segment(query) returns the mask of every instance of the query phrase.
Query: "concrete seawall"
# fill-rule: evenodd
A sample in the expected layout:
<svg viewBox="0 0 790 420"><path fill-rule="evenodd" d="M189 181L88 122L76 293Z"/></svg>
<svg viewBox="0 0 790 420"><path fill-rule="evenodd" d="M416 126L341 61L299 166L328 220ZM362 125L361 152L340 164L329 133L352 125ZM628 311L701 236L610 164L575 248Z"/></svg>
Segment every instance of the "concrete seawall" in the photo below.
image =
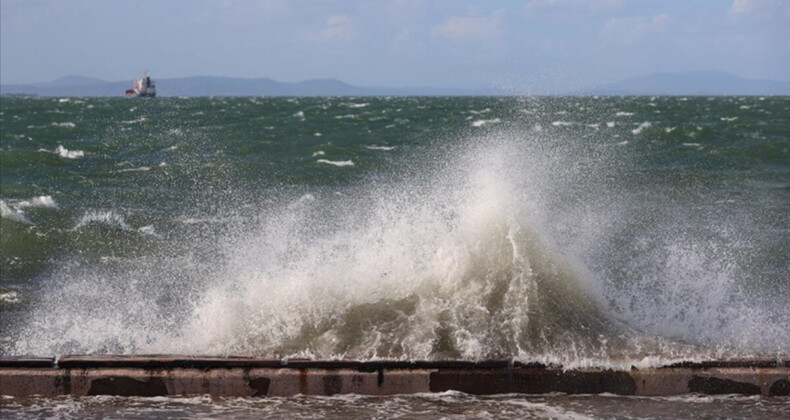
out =
<svg viewBox="0 0 790 420"><path fill-rule="evenodd" d="M368 395L386 395L457 390L472 394L522 393L533 394L560 392L571 394L608 393L626 395L660 396L691 393L790 396L790 359L754 359L683 363L654 368L619 371L600 369L583 369L565 370L560 367L504 361L469 362L465 361L371 361L365 362L345 361L275 360L233 357L151 356L63 356L59 358L21 357L0 357L0 395L22 396L39 395L47 396L70 395L174 396L201 395L251 397L257 396L326 395L349 393Z"/></svg>

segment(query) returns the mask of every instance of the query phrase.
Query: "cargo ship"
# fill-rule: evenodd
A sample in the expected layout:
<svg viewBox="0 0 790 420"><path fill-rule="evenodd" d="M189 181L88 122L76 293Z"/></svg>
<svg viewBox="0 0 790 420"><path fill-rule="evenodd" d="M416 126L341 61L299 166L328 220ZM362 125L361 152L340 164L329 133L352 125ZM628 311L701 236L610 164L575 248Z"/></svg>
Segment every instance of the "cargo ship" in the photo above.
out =
<svg viewBox="0 0 790 420"><path fill-rule="evenodd" d="M132 88L125 91L127 97L156 97L156 89L155 84L149 75L147 69L143 76L135 81Z"/></svg>

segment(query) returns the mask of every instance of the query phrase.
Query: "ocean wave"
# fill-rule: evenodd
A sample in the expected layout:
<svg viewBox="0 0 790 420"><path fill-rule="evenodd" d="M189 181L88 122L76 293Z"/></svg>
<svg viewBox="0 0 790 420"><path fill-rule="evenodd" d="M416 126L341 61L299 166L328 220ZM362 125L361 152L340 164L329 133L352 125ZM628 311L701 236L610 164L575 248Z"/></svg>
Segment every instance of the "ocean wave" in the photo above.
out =
<svg viewBox="0 0 790 420"><path fill-rule="evenodd" d="M354 162L352 160L340 161L333 161L325 159L319 159L315 162L341 167L354 166Z"/></svg>
<svg viewBox="0 0 790 420"><path fill-rule="evenodd" d="M85 155L84 151L78 150L69 150L60 145L55 149L54 153L57 153L60 157L68 159L76 159L84 156Z"/></svg>
<svg viewBox="0 0 790 420"><path fill-rule="evenodd" d="M33 198L29 200L24 200L16 203L16 207L19 208L33 207L40 208L50 208L57 209L58 206L51 196L39 196Z"/></svg>
<svg viewBox="0 0 790 420"><path fill-rule="evenodd" d="M10 207L4 200L0 200L0 217L4 218L18 222L28 224L32 224L21 209L15 209Z"/></svg>
<svg viewBox="0 0 790 420"><path fill-rule="evenodd" d="M632 134L637 135L641 134L644 130L651 127L653 123L649 122L643 122L636 128L632 130L631 129Z"/></svg>
<svg viewBox="0 0 790 420"><path fill-rule="evenodd" d="M73 229L76 230L93 225L97 225L109 227L127 231L131 229L125 220L124 217L112 211L89 211L83 215Z"/></svg>
<svg viewBox="0 0 790 420"><path fill-rule="evenodd" d="M6 292L0 291L0 303L13 304L21 302L21 298L17 292L10 291L12 292Z"/></svg>
<svg viewBox="0 0 790 420"><path fill-rule="evenodd" d="M471 125L474 127L481 127L485 125L492 124L500 123L502 119L498 118L493 118L495 119L481 120L477 120L473 121Z"/></svg>

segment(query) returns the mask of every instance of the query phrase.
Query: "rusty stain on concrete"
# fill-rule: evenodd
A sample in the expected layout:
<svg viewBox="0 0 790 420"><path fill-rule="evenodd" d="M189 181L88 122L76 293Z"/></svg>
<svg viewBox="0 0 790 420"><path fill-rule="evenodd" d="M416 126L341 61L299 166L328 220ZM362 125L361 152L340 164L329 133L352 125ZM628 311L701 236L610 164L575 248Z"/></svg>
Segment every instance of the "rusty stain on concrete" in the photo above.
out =
<svg viewBox="0 0 790 420"><path fill-rule="evenodd" d="M708 394L735 393L751 395L778 396L790 395L790 361L783 359L730 360L674 364L670 366L624 371L597 369L564 369L560 367L508 361L375 361L291 360L285 361L236 357L227 358L168 355L137 356L63 356L58 359L33 357L0 357L0 394L17 396L40 395L48 396L67 395L200 395L253 397L286 396L298 394L329 395L348 393L379 395L455 390L476 394L519 393L610 393L624 395L675 395L693 392Z"/></svg>

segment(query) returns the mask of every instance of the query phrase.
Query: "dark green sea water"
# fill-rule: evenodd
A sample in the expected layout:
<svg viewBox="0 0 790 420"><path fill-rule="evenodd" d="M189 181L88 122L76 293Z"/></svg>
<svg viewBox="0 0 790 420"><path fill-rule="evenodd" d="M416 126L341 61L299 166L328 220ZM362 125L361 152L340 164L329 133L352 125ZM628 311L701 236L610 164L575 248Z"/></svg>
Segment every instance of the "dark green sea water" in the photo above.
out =
<svg viewBox="0 0 790 420"><path fill-rule="evenodd" d="M0 355L86 353L242 354L271 357L442 359L511 359L561 363L567 366L646 366L677 360L748 356L778 356L790 353L790 128L789 97L352 98L160 98L154 99L1 97L0 104Z"/></svg>

